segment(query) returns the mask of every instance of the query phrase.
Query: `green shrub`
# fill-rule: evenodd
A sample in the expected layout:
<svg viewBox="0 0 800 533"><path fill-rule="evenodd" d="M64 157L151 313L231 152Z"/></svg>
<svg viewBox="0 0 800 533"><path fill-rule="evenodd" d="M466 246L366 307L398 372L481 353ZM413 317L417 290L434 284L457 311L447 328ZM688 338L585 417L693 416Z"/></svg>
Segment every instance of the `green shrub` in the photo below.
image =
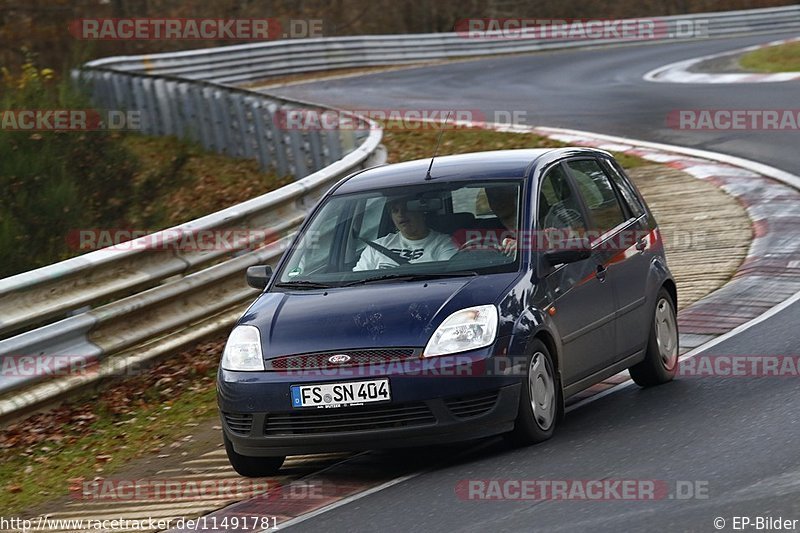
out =
<svg viewBox="0 0 800 533"><path fill-rule="evenodd" d="M0 129L0 227L0 278L56 262L75 254L66 241L69 230L96 227L118 227L124 223L125 198L131 193L133 176L137 169L137 160L119 141L120 134L105 131L57 132L28 132ZM27 62L16 76L4 68L0 101L0 110L90 109L88 99L74 87L66 77L59 82L51 69L38 69L32 62Z"/></svg>

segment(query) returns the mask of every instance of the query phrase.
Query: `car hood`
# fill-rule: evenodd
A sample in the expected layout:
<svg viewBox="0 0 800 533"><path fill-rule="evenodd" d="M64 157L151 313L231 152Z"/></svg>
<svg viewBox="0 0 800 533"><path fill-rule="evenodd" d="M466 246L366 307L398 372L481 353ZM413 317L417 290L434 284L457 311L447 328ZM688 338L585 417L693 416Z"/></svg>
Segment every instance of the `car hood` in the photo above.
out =
<svg viewBox="0 0 800 533"><path fill-rule="evenodd" d="M424 347L435 330L448 315L469 306L497 303L519 273L426 281L379 283L361 286L320 290L295 290L262 294L241 319L239 324L255 325L260 331L265 359L286 355L339 350L384 347Z"/></svg>

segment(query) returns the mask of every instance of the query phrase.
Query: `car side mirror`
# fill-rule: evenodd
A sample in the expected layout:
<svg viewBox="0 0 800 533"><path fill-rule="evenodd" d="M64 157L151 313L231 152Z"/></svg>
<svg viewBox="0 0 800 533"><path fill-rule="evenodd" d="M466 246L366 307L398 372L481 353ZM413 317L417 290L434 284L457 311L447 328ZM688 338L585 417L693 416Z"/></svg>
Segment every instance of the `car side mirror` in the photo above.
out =
<svg viewBox="0 0 800 533"><path fill-rule="evenodd" d="M581 237L583 238L569 239L557 242L557 248L545 252L545 258L548 262L552 266L580 261L589 258L592 252L590 243L587 237Z"/></svg>
<svg viewBox="0 0 800 533"><path fill-rule="evenodd" d="M273 274L272 267L267 265L255 265L247 268L246 275L247 284L253 288L261 290L265 289Z"/></svg>

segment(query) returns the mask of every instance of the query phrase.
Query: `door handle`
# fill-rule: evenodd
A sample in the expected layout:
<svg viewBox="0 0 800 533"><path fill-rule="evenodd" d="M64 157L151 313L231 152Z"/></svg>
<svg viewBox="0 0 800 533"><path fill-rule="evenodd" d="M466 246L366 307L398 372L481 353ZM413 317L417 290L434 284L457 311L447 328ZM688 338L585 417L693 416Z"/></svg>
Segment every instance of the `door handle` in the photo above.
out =
<svg viewBox="0 0 800 533"><path fill-rule="evenodd" d="M599 264L596 268L596 278L602 282L606 279L607 270L605 266L601 264Z"/></svg>
<svg viewBox="0 0 800 533"><path fill-rule="evenodd" d="M638 251L639 253L643 253L647 247L647 243L644 237L638 239L635 245L635 247Z"/></svg>

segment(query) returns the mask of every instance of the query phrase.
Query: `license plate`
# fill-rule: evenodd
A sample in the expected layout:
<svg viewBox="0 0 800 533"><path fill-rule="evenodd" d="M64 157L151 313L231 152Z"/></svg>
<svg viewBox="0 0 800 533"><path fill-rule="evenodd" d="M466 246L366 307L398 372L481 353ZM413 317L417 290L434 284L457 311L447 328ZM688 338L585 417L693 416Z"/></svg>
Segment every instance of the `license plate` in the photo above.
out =
<svg viewBox="0 0 800 533"><path fill-rule="evenodd" d="M312 407L321 408L333 408L337 407L362 405L366 403L389 401L391 398L388 379L353 382L345 382L309 385L291 385L292 406L296 408Z"/></svg>

